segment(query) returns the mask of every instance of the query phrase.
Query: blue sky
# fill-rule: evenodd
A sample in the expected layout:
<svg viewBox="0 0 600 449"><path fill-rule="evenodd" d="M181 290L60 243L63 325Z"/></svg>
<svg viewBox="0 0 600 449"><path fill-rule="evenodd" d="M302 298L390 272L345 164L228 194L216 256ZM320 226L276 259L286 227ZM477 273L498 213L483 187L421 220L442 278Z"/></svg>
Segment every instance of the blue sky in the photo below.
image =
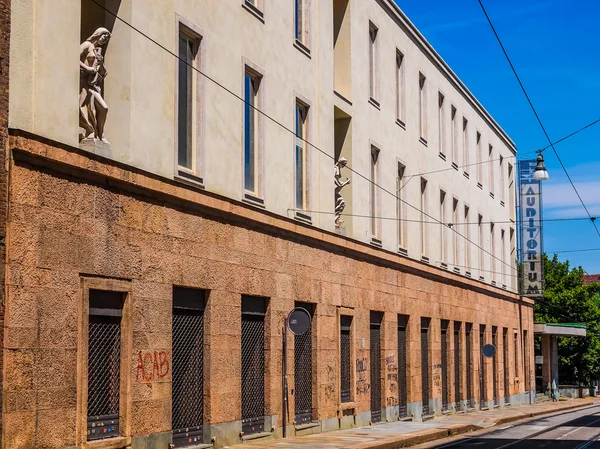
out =
<svg viewBox="0 0 600 449"><path fill-rule="evenodd" d="M557 140L590 122L600 118L600 35L599 31L600 3L596 0L574 0L570 2L555 0L483 0L484 5L552 140ZM547 142L485 18L477 0L431 0L417 2L413 0L395 0L398 5L513 140L521 154L546 146ZM600 123L555 146L592 216L600 216ZM544 218L566 218L587 216L551 149L543 152L551 179L543 184ZM589 220L544 222L544 247L551 257L551 251L600 247L600 238ZM558 254L561 260L569 260L573 266L581 266L589 273L600 273L600 251ZM536 157L528 153L524 158ZM600 218L597 223L600 230Z"/></svg>

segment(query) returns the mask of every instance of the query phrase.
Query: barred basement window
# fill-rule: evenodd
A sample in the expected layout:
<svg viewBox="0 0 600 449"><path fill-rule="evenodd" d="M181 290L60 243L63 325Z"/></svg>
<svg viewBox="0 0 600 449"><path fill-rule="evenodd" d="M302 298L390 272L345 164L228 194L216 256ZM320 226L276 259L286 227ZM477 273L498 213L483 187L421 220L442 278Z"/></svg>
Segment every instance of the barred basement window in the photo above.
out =
<svg viewBox="0 0 600 449"><path fill-rule="evenodd" d="M503 328L503 366L504 370L503 389L504 393L505 405L508 405L510 401L510 394L509 387L510 389L509 378L509 359L508 336L508 328Z"/></svg>
<svg viewBox="0 0 600 449"><path fill-rule="evenodd" d="M486 387L485 383L486 379L486 367L485 360L483 354L481 350L486 342L484 342L485 336L485 325L480 325L479 342L479 346L480 362L479 366L480 368L479 372L480 378L480 408L484 408L487 407L486 400Z"/></svg>
<svg viewBox="0 0 600 449"><path fill-rule="evenodd" d="M267 299L258 297L242 296L241 343L241 368L242 430L244 434L260 433L264 431L265 403L264 399L265 381L265 356L264 351L265 343L264 326L267 304Z"/></svg>
<svg viewBox="0 0 600 449"><path fill-rule="evenodd" d="M304 424L312 421L312 413L313 379L312 344L313 332L312 327L304 334L294 336L294 407L295 421L296 425ZM301 307L307 310L312 317L314 314L314 304L300 302L296 302L294 307Z"/></svg>
<svg viewBox="0 0 600 449"><path fill-rule="evenodd" d="M442 410L444 411L448 410L448 332L449 320L442 320L441 323L441 377L442 399Z"/></svg>
<svg viewBox="0 0 600 449"><path fill-rule="evenodd" d="M121 356L121 325L122 311L124 300L123 293L110 291L90 290L89 295L88 371L87 426L87 441L109 438L119 436Z"/></svg>
<svg viewBox="0 0 600 449"><path fill-rule="evenodd" d="M351 362L350 346L351 344L350 334L352 322L352 317L342 315L340 318L340 368L341 390L341 401L342 403L351 401L351 384L350 380Z"/></svg>
<svg viewBox="0 0 600 449"><path fill-rule="evenodd" d="M179 287L173 287L172 345L172 416L173 444L178 447L203 443L204 403L203 379L204 331L204 313L206 297L206 291L198 289Z"/></svg>
<svg viewBox="0 0 600 449"><path fill-rule="evenodd" d="M422 401L422 415L426 416L430 414L429 402L430 394L430 381L429 358L429 329L431 318L421 318L421 353Z"/></svg>
<svg viewBox="0 0 600 449"><path fill-rule="evenodd" d="M461 389L462 391L461 375L460 356L462 349L460 344L460 340L461 322L455 322L454 325L454 392L455 410L460 410L460 402L462 398Z"/></svg>
<svg viewBox="0 0 600 449"><path fill-rule="evenodd" d="M466 346L466 377L467 399L467 408L473 408L474 406L473 376L472 355L472 323L466 323L466 340L465 338Z"/></svg>
<svg viewBox="0 0 600 449"><path fill-rule="evenodd" d="M407 337L406 333L409 317L406 315L398 315L398 381L399 403L399 417L407 417Z"/></svg>
<svg viewBox="0 0 600 449"><path fill-rule="evenodd" d="M370 369L371 395L370 399L371 407L371 422L381 422L381 410L382 406L381 399L381 326L384 313L371 311L370 314Z"/></svg>
<svg viewBox="0 0 600 449"><path fill-rule="evenodd" d="M497 351L496 354L491 360L492 364L493 389L493 398L494 406L499 405L498 393L497 376L497 366L499 358ZM492 344L496 349L498 348L497 335L497 327L493 325L492 330Z"/></svg>

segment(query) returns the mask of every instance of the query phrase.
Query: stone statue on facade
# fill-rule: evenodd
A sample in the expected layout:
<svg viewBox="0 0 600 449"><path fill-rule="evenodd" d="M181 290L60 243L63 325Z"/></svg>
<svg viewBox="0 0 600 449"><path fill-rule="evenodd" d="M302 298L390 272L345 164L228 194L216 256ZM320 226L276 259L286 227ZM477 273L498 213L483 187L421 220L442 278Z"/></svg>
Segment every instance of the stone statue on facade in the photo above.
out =
<svg viewBox="0 0 600 449"><path fill-rule="evenodd" d="M344 181L341 180L341 169L347 165L347 158L341 157L335 164L334 180L335 186L335 207L334 211L335 217L335 229L341 232L341 226L343 222L341 219L341 215L346 205L345 201L341 195L341 189L352 181L348 178Z"/></svg>
<svg viewBox="0 0 600 449"><path fill-rule="evenodd" d="M79 110L79 126L84 130L80 140L86 140L101 141L108 144L104 136L104 127L108 110L108 107L102 95L102 83L108 72L104 64L104 58L102 54L102 46L107 43L111 35L107 29L100 27L80 46L80 87Z"/></svg>

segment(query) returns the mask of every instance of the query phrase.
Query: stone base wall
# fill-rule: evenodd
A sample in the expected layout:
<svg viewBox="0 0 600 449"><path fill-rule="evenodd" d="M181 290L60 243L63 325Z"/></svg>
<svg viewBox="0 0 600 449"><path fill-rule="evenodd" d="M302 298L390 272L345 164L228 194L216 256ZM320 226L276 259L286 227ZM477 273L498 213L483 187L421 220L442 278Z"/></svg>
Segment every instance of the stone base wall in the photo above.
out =
<svg viewBox="0 0 600 449"><path fill-rule="evenodd" d="M441 414L442 385L448 388L448 402L467 398L466 377L472 376L472 398L479 404L479 325L486 324L485 342L491 342L492 325L509 331L509 395L516 399L531 389L525 379L533 379L533 373L523 373L522 330L533 336L532 303L506 291L336 235L217 196L118 164L73 148L18 133L11 137L10 189L7 246L7 311L5 324L3 446L12 449L86 447L87 335L87 296L90 288L124 291L126 297L122 320L121 397L121 439L105 442L143 448L160 447L149 441L168 439L172 426L172 336L173 286L183 286L206 290L207 300L204 315L204 443L214 438L215 447L241 442L241 307L243 294L266 298L264 345L264 394L266 431L281 435L282 322L297 300L314 304L312 335L312 418L323 431L368 424L371 419L370 311L382 312L380 366L380 402L383 417L396 417L399 397L397 314L408 315L406 389L409 414L421 420L422 383L421 317L430 318L428 363L431 412ZM441 350L441 320L449 320L450 335L455 322L460 322L460 383L464 398L455 398L454 356L448 356L447 379L444 384ZM350 402L340 402L340 316L352 316L350 360ZM493 362L497 368L498 396L505 397L503 375L504 360L486 359L485 393L491 399ZM294 338L290 332L288 349L290 421L295 418ZM466 323L472 323L471 366L466 366ZM453 355L454 338L448 338L448 355ZM158 367L151 354L162 354ZM498 354L504 354L500 337ZM516 349L512 333L518 333Z"/></svg>

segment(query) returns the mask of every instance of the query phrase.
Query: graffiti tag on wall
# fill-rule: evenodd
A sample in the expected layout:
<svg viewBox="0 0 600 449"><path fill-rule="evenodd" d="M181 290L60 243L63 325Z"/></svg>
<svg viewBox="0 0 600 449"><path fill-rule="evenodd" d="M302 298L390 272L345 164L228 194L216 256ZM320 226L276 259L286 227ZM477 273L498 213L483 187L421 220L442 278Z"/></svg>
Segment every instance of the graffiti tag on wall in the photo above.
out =
<svg viewBox="0 0 600 449"><path fill-rule="evenodd" d="M141 350L138 355L136 378L138 381L149 382L163 378L167 376L169 372L169 363L167 353L164 351L156 351L152 352L148 351L144 353Z"/></svg>

